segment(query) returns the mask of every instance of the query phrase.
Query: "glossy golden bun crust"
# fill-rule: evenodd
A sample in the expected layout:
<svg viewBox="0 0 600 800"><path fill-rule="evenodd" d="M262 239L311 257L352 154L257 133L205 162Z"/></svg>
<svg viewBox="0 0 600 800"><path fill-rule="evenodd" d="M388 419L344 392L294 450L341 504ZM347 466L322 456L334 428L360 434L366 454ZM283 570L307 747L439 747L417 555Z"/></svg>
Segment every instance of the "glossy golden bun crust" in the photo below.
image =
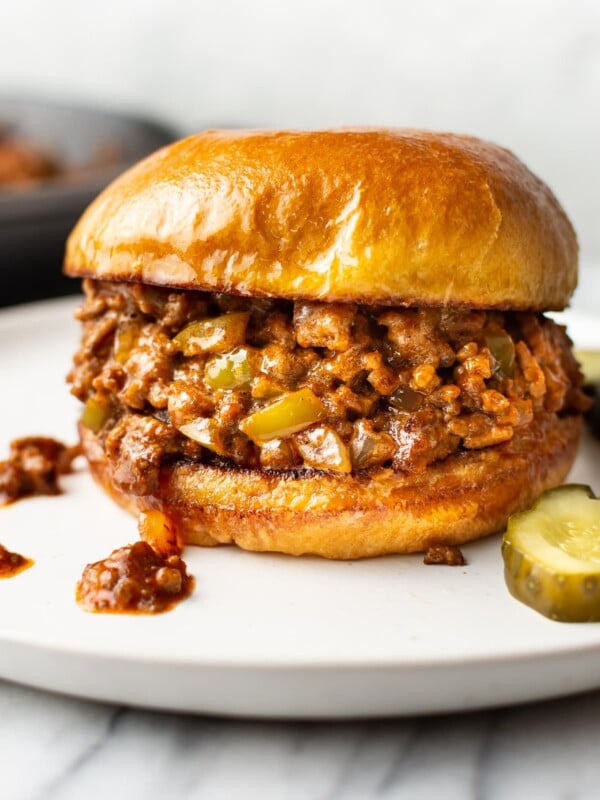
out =
<svg viewBox="0 0 600 800"><path fill-rule="evenodd" d="M528 507L541 492L562 482L575 457L581 426L579 416L534 423L517 431L512 441L499 446L447 458L420 473L396 473L382 467L365 476L310 472L293 474L233 468L223 469L200 464L182 464L163 467L160 492L151 498L126 494L113 483L105 454L95 435L81 426L82 443L94 477L117 502L134 513L158 506L174 519L186 543L206 546L232 543L252 551L275 551L295 555L314 554L334 559L353 559L392 553L419 552L434 544L460 544L503 529L510 514Z"/></svg>
<svg viewBox="0 0 600 800"><path fill-rule="evenodd" d="M472 137L398 129L343 129L312 132L282 131L208 131L162 149L123 174L89 206L68 240L65 268L69 275L142 282L155 285L243 294L394 305L486 307L543 310L564 308L576 286L577 240L568 219L549 188L507 150Z"/></svg>

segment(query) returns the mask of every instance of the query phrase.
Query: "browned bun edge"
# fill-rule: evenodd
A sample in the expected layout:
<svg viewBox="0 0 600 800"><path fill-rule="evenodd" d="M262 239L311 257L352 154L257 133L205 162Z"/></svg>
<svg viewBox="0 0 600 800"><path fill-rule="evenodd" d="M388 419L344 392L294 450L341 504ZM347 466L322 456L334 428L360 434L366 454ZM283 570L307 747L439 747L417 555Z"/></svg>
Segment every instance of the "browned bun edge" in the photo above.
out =
<svg viewBox="0 0 600 800"><path fill-rule="evenodd" d="M155 497L127 495L112 482L106 456L95 434L81 427L82 444L93 475L115 501L134 513L159 506L175 520L180 534L187 544L208 545L233 543L252 551L275 551L294 555L313 554L334 559L353 559L392 553L419 552L434 544L461 544L503 529L510 514L529 507L540 493L561 483L574 461L581 429L581 417L535 421L524 429L517 429L511 442L478 451L464 452L429 466L423 473L394 473L391 469L379 468L367 474L345 475L321 472L291 473L216 467L203 464L181 463L162 468L160 492Z"/></svg>
<svg viewBox="0 0 600 800"><path fill-rule="evenodd" d="M287 298L389 305L438 306L546 310L564 308L576 285L578 249L574 230L551 190L508 150L470 136L384 128L311 131L206 131L162 149L121 176L90 205L68 239L64 269L69 275L149 283L160 286Z"/></svg>

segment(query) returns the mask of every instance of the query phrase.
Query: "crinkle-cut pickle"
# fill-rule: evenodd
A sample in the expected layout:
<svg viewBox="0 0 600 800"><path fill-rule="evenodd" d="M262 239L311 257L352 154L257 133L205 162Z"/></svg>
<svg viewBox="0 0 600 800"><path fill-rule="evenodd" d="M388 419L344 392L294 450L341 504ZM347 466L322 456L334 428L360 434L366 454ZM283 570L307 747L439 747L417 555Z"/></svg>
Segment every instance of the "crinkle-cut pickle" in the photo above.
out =
<svg viewBox="0 0 600 800"><path fill-rule="evenodd" d="M589 486L574 484L562 486L544 493L530 510L516 514L510 517L502 545L506 583L512 595L540 613L554 620L568 622L600 622L600 499L595 497Z"/></svg>

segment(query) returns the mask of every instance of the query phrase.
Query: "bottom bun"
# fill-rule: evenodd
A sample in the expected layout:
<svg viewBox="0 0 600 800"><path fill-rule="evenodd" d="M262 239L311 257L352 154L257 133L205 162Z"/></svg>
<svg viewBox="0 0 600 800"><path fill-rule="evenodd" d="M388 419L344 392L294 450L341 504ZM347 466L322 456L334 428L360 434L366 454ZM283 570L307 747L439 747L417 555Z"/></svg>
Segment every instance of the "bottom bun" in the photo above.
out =
<svg viewBox="0 0 600 800"><path fill-rule="evenodd" d="M518 430L510 442L478 451L461 452L429 466L424 472L405 473L382 467L369 472L350 474L311 471L283 472L219 467L198 463L183 462L163 467L158 496L137 496L125 493L112 480L108 461L96 435L81 427L82 444L94 477L118 503L134 513L160 507L175 521L184 543L205 546L234 543L247 550L284 552L292 555L313 554L333 559L354 559L385 554L420 552L436 544L458 545L503 529L510 514L528 507L542 491L562 483L575 458L581 427L580 417L557 418L549 414Z"/></svg>

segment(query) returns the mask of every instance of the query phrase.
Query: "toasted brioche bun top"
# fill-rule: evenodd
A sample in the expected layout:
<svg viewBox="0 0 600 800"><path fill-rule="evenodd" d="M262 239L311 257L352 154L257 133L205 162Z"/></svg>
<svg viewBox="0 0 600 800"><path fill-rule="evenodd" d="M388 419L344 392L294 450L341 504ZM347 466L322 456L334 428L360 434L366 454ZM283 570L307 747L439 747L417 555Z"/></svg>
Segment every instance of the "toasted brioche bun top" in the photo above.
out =
<svg viewBox="0 0 600 800"><path fill-rule="evenodd" d="M564 308L577 284L577 241L570 222L551 191L506 149L471 137L396 129L341 129L315 132L277 131L208 131L163 148L119 177L86 210L68 240L65 264L66 274L237 294L390 305L485 307L542 310Z"/></svg>

